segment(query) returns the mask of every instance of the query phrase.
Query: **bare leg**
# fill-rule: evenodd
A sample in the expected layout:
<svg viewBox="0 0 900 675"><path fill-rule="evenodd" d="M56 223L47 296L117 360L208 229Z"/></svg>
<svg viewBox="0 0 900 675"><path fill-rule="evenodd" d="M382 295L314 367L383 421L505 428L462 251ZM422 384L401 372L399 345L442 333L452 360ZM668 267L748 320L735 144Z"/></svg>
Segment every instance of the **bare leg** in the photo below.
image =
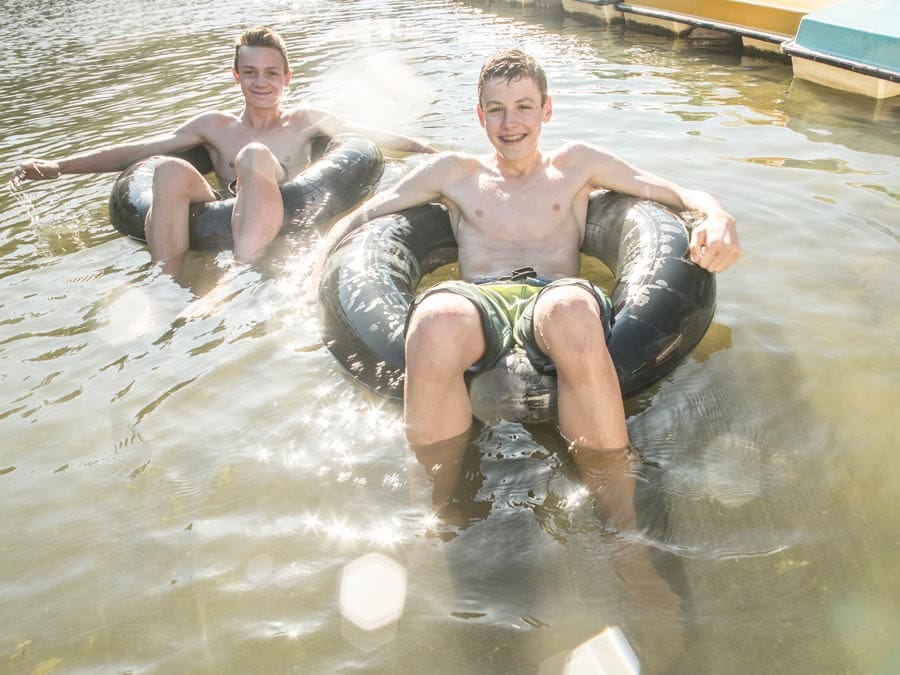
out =
<svg viewBox="0 0 900 675"><path fill-rule="evenodd" d="M189 248L189 232L188 228L190 203L216 200L215 194L209 184L197 170L187 162L172 157L161 160L154 173L152 206L145 220L145 232L152 261L160 263L163 271L174 276L178 275L183 257Z"/></svg>
<svg viewBox="0 0 900 675"><path fill-rule="evenodd" d="M464 433L472 425L472 412L464 377L465 371L483 354L485 347L480 316L473 303L462 297L446 291L428 296L421 302L412 315L406 342L405 415L406 435L410 444L425 445L452 438Z"/></svg>
<svg viewBox="0 0 900 675"><path fill-rule="evenodd" d="M234 241L234 256L236 261L243 262L249 261L258 256L277 235L282 226L284 210L279 184L286 176L279 162L265 145L258 143L250 143L237 154L235 165L237 170L238 192L232 216L232 233Z"/></svg>
<svg viewBox="0 0 900 675"><path fill-rule="evenodd" d="M566 438L581 446L598 449L620 449L626 447L629 442L619 381L607 349L597 302L587 290L574 285L550 288L538 298L534 313L534 328L539 348L553 360L557 370L558 401L560 430Z"/></svg>

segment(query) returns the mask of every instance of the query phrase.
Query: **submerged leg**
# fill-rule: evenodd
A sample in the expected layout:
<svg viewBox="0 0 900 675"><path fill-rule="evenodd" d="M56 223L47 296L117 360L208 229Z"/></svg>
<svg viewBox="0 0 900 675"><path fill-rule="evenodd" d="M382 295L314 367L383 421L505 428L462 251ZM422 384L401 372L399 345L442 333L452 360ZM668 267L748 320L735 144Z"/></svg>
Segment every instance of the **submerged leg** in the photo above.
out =
<svg viewBox="0 0 900 675"><path fill-rule="evenodd" d="M638 453L630 448L618 450L599 450L571 445L570 452L583 482L592 495L597 514L608 527L624 535L614 541L613 554L616 571L632 601L643 611L652 614L654 620L643 624L640 631L643 643L653 646L647 650L646 663L655 672L667 672L672 663L684 653L686 642L685 620L682 599L669 579L663 576L654 561L662 552L654 549L644 537L626 536L639 531L635 495L640 479L641 459Z"/></svg>
<svg viewBox="0 0 900 675"><path fill-rule="evenodd" d="M163 158L154 171L152 205L145 220L145 232L151 260L160 263L163 271L174 276L178 274L182 260L189 247L189 219L191 202L214 201L216 197L210 185L194 167L184 160L173 158Z"/></svg>
<svg viewBox="0 0 900 675"><path fill-rule="evenodd" d="M284 210L279 184L286 178L284 170L272 152L262 143L250 143L237 154L236 163L238 191L231 222L234 245L234 256L236 261L245 262L256 258L278 234L282 226Z"/></svg>
<svg viewBox="0 0 900 675"><path fill-rule="evenodd" d="M411 444L426 445L458 436L466 431L472 425L472 412L464 377L465 371L482 356L485 346L480 316L472 301L449 292L439 292L425 297L413 312L406 338L405 408L406 436Z"/></svg>
<svg viewBox="0 0 900 675"><path fill-rule="evenodd" d="M490 510L490 502L475 502L474 498L484 479L479 469L480 461L480 452L475 442L481 427L474 423L470 428L457 436L426 445L411 444L410 448L432 482L432 503L435 514L445 522L462 526L472 521L486 517Z"/></svg>

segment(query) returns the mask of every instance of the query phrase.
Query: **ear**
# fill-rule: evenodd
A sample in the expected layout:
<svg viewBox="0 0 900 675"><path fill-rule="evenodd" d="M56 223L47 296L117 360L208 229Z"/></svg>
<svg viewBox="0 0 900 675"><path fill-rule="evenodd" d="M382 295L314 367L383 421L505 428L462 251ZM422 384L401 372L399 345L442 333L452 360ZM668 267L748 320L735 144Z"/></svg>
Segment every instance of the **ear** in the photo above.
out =
<svg viewBox="0 0 900 675"><path fill-rule="evenodd" d="M285 75L284 82L284 83L286 87L290 82L292 74L292 71L288 70Z"/></svg>
<svg viewBox="0 0 900 675"><path fill-rule="evenodd" d="M545 103L543 107L543 116L542 121L545 123L551 119L552 115L552 99L548 93Z"/></svg>
<svg viewBox="0 0 900 675"><path fill-rule="evenodd" d="M477 116L481 127L485 128L485 122L484 111L479 103L476 107Z"/></svg>
<svg viewBox="0 0 900 675"><path fill-rule="evenodd" d="M235 83L239 83L239 74L237 70L233 68L231 70Z"/></svg>

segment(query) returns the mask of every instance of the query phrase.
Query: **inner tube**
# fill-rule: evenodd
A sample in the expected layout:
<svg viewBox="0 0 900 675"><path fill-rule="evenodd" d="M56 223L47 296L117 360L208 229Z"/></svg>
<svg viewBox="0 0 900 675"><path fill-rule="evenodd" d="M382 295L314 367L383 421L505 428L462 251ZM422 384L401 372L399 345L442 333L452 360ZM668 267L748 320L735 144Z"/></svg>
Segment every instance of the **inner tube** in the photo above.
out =
<svg viewBox="0 0 900 675"><path fill-rule="evenodd" d="M350 135L342 135L331 139L320 158L293 179L283 184L280 189L284 205L284 217L281 233L294 228L328 223L367 198L378 184L383 172L383 158L377 146L366 138ZM116 230L142 242L146 241L144 230L145 217L151 205L153 174L162 157L155 156L135 163L123 171L114 183L109 200L110 222ZM189 225L190 247L198 250L223 249L232 247L231 219L235 198L191 204ZM190 162L204 174L212 169L207 154L201 146L179 156Z"/></svg>
<svg viewBox="0 0 900 675"><path fill-rule="evenodd" d="M662 205L609 191L599 191L591 194L582 251L601 260L614 274L613 316L608 345L626 399L654 384L675 368L701 340L713 319L716 290L715 277L689 260L689 228L680 218ZM401 398L404 366L404 330L409 304L423 275L457 259L457 247L445 208L432 204L399 212L370 221L343 240L328 259L319 288L319 312L326 345L350 374L370 389L388 397ZM504 420L546 424L556 420L556 376L536 372L522 349L512 349L495 368L467 377L473 410L481 420Z"/></svg>

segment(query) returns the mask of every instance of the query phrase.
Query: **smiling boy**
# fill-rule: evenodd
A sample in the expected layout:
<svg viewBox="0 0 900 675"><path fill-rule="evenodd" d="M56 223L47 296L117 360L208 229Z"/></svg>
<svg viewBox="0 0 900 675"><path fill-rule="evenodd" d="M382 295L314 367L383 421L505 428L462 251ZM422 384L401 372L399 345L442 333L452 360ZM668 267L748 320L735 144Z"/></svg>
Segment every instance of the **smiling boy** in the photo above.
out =
<svg viewBox="0 0 900 675"><path fill-rule="evenodd" d="M310 164L312 140L317 136L349 132L363 134L384 148L405 152L434 152L431 148L404 136L353 126L324 112L303 108L283 110L281 98L292 77L284 41L273 29L257 26L240 35L235 46L232 74L244 97L244 107L236 113L215 111L199 114L171 132L137 142L121 144L56 160L29 159L17 165L12 179L15 186L25 180L51 179L67 174L121 171L136 161L155 155L169 155L201 144L208 152L220 185L237 195L231 223L235 257L237 261L251 261L276 237L282 223L283 207L279 186L306 168ZM190 203L212 201L219 198L202 175L188 162L171 157L161 161L153 177L153 206L147 216L145 228L151 259L161 264L163 271L176 275L189 245L188 223Z"/></svg>
<svg viewBox="0 0 900 675"><path fill-rule="evenodd" d="M416 447L465 436L473 421L464 375L469 368L489 368L515 340L541 369L556 369L560 433L580 447L599 450L627 448L629 441L618 379L606 346L605 332L611 304L602 290L577 277L589 196L594 189L608 189L656 201L676 209L698 211L704 218L692 232L691 254L696 263L714 273L728 268L741 254L734 219L706 192L687 189L636 168L611 153L580 141L544 153L538 148L542 125L552 118L552 103L543 69L533 58L518 50L505 50L490 57L480 72L476 113L495 152L484 157L455 152L437 155L339 221L324 241L327 251L352 230L375 217L433 201L446 205L458 247L460 280L441 283L414 299L406 335L405 416L407 440ZM533 269L533 279L498 281L523 266Z"/></svg>

